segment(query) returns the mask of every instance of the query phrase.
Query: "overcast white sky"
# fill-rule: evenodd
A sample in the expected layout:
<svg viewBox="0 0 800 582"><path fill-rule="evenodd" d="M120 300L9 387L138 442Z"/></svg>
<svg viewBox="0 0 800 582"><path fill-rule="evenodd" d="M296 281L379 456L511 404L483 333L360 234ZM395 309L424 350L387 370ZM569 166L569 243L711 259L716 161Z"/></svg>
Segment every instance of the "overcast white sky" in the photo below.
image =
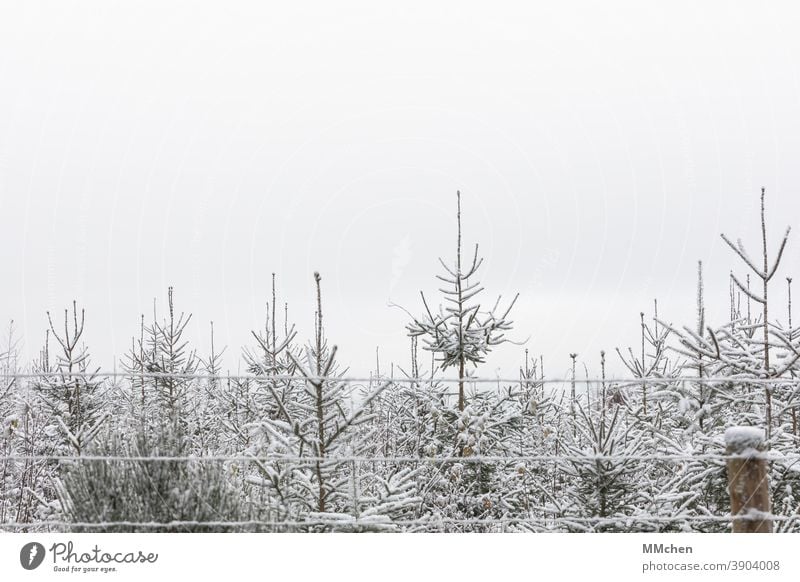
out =
<svg viewBox="0 0 800 582"><path fill-rule="evenodd" d="M453 256L455 190L463 191L465 239L482 244L487 301L519 291L516 334L534 354L544 353L549 374L563 374L574 351L594 366L599 352L638 341L638 314L659 297L662 316L675 322L692 321L696 260L707 262L709 318L720 323L727 310L727 271L744 272L718 238L722 230L756 244L758 188L767 187L773 244L787 225L800 219L800 14L793 3L677 2L419 3L55 2L4 2L0 11L0 219L2 223L0 318L16 320L29 356L36 353L46 328L45 309L62 310L74 298L87 308L87 338L97 363L110 368L137 330L138 316L174 284L178 307L194 313L193 339L206 350L208 321L214 319L220 342L236 357L252 329L262 325L272 271L302 335L312 333L313 270L322 272L328 333L354 371L367 372L380 345L385 359L408 364L403 312L386 306L390 300L419 311L419 288L434 294L438 255ZM525 348L504 345L481 372L514 375ZM781 275L800 274L800 241L791 241Z"/></svg>

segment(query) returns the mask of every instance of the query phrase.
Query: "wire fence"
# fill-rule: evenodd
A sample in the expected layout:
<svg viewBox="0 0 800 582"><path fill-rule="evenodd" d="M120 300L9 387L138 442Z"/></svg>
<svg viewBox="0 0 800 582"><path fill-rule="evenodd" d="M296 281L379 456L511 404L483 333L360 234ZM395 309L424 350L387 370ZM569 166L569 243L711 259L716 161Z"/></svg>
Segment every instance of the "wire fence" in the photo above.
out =
<svg viewBox="0 0 800 582"><path fill-rule="evenodd" d="M800 506L795 514L780 515L767 510L735 515L662 515L640 514L605 516L555 515L551 509L541 508L538 516L517 516L455 517L428 515L411 519L389 519L384 516L355 516L337 515L333 518L309 516L302 519L197 520L134 521L124 520L90 522L53 519L38 521L0 521L0 531L64 531L68 530L117 531L121 529L174 531L219 530L292 531L319 528L335 531L383 530L424 531L438 528L481 526L515 530L540 531L561 527L594 531L608 527L637 531L657 524L674 525L697 523L708 524L735 524L742 521L765 520L779 524L800 524ZM0 463L84 463L93 462L202 464L209 463L286 463L328 465L363 463L399 465L432 465L442 467L453 464L480 465L484 464L640 462L647 463L712 463L720 467L733 461L749 461L756 459L764 463L800 464L800 453L749 450L735 453L690 453L608 454L588 452L584 454L434 455L370 455L212 454L156 455L38 454L1 454ZM688 377L609 378L449 377L364 377L238 374L218 374L96 371L92 372L56 372L0 373L0 377L10 383L20 380L43 381L54 378L59 381L110 379L192 380L210 382L308 382L320 385L330 382L350 384L408 385L420 388L437 384L512 385L523 387L567 386L582 385L656 388L660 386L694 383L712 387L739 385L800 388L800 378ZM0 502L9 492L0 491ZM739 475L728 475L733 480Z"/></svg>
<svg viewBox="0 0 800 582"><path fill-rule="evenodd" d="M191 520L180 520L160 522L121 521L91 522L47 521L37 525L53 528L70 528L94 530L104 530L122 527L150 529L191 528L199 527L220 528L240 528L265 527L278 530L308 528L317 526L339 528L361 526L365 528L384 525L400 528L457 525L522 525L537 526L582 524L596 527L612 525L632 528L638 523L670 524L687 522L714 523L727 524L738 521L748 521L754 518L746 515L736 516L710 516L630 516L608 517L546 517L536 521L520 517L496 518L449 518L431 517L403 520L361 519L354 517L350 519L309 519L300 521L284 520L199 521ZM781 516L769 514L759 517L775 522L800 522L800 516ZM18 529L31 528L38 524L9 522L0 524L0 528Z"/></svg>
<svg viewBox="0 0 800 582"><path fill-rule="evenodd" d="M492 377L403 376L393 377L379 375L369 376L327 376L288 374L227 374L141 372L137 371L55 372L44 371L20 373L0 372L0 378L8 379L69 378L90 379L94 378L145 379L173 379L219 381L224 380L257 381L309 381L351 383L377 382L429 384L434 383L455 384L459 383L490 384L583 384L607 384L640 385L677 383L720 384L784 385L800 385L800 377L755 378L744 376L707 377L685 376L655 376L640 378L608 376L603 378L591 377L506 377L502 376Z"/></svg>
<svg viewBox="0 0 800 582"><path fill-rule="evenodd" d="M0 455L0 461L12 460L31 461L72 461L81 462L104 461L184 463L207 462L287 462L310 463L367 463L429 463L436 464L461 463L471 464L494 463L572 461L576 462L597 461L659 461L672 462L695 461L723 461L753 458L753 453L733 454L709 454L701 453L694 455L684 454L616 455L592 454L583 455L511 455L429 456L363 456L335 455L320 457L311 455L305 456L277 455L216 455L160 456L83 455ZM800 462L800 454L788 455L771 455L767 453L758 453L757 458L768 461Z"/></svg>

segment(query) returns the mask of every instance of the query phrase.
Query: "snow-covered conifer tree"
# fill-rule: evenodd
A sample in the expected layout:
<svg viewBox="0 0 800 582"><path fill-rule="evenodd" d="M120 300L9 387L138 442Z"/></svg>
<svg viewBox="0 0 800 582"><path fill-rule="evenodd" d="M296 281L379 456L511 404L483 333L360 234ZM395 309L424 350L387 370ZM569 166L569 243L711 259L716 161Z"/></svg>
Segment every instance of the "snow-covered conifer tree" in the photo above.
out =
<svg viewBox="0 0 800 582"><path fill-rule="evenodd" d="M60 349L57 353L52 368L37 382L37 389L58 430L62 437L62 445L56 448L63 454L71 454L80 455L97 433L108 416L104 401L104 382L96 377L97 369L92 370L88 351L85 345L81 343L85 322L85 312L82 308L79 316L76 302L73 302L71 318L68 310L64 310L63 331L57 330L49 313L47 315L51 334Z"/></svg>
<svg viewBox="0 0 800 582"><path fill-rule="evenodd" d="M379 529L392 528L392 519L406 512L416 501L413 491L414 471L398 470L383 477L378 488L371 494L364 489L364 474L358 460L368 448L371 433L357 430L370 421L369 405L389 384L384 382L356 404L351 398L353 387L339 379L346 371L339 368L336 359L337 347L329 345L324 332L320 276L315 272L317 303L314 338L299 358L290 351L286 352L302 379L298 389L283 393L270 383L265 383L279 412L273 417L267 416L252 426L257 434L251 449L258 472L249 478L250 483L264 487L269 493L268 497L273 517L290 521L307 521L311 530L335 524L338 529ZM336 460L356 457L353 461Z"/></svg>
<svg viewBox="0 0 800 582"><path fill-rule="evenodd" d="M424 348L436 354L442 371L452 367L458 369L459 379L458 410L463 411L466 405L464 385L468 365L476 366L483 362L492 348L509 340L505 336L505 332L511 329L513 322L507 318L518 296L514 298L504 310L500 309L500 296L490 310L484 310L477 298L484 289L475 277L483 261L478 254L479 248L476 243L473 257L466 267L462 262L461 194L457 191L457 238L455 264L449 267L442 259L438 259L445 273L435 276L446 285L441 291L445 304L436 312L432 312L423 292L421 295L425 311L422 317L414 318L408 329L410 335L423 338Z"/></svg>

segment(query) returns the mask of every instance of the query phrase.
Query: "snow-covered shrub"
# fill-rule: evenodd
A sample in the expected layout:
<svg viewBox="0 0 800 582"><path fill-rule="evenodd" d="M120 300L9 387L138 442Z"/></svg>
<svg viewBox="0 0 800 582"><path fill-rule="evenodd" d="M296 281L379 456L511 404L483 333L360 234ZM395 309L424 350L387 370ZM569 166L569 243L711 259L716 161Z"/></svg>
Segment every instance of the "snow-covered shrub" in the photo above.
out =
<svg viewBox="0 0 800 582"><path fill-rule="evenodd" d="M243 515L238 493L229 483L223 463L205 461L201 458L173 459L184 451L174 448L180 437L167 432L148 434L143 426L134 435L104 434L92 448L91 455L108 456L110 460L81 460L67 461L62 464L62 477L56 484L62 511L68 520L75 523L74 531L134 532L139 531L176 532L234 531L237 527L207 525L202 522L233 522L241 520ZM99 526L83 526L79 524L107 524ZM139 524L165 524L153 527ZM118 457L137 457L135 461ZM174 521L191 523L170 525Z"/></svg>

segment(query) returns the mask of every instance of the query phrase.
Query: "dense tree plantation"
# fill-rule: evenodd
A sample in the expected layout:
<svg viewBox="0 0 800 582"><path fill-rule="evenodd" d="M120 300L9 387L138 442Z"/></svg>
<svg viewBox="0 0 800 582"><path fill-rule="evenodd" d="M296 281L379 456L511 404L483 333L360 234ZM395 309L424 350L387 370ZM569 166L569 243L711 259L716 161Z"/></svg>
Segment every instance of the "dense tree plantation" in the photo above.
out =
<svg viewBox="0 0 800 582"><path fill-rule="evenodd" d="M789 231L776 248L768 248L763 190L759 217L762 237L753 250L726 234L722 237L731 250L730 305L728 321L711 323L706 318L702 263L697 266L697 320L676 325L657 309L640 315L641 345L590 356L571 354L572 378L548 381L543 362L514 341L513 312L518 298L490 298L479 279L482 260L477 246L467 251L462 244L460 196L455 251L436 276L441 298L421 294L419 305L406 305L409 355L386 370L374 369L365 381L355 381L325 328L324 278L315 273L316 310L312 337L300 338L277 291L275 279L264 324L254 324L251 344L241 350L241 375L228 375L212 337L210 354L198 353L185 336L191 316L179 309L179 297L170 287L163 310L132 322L132 342L115 375L101 373L82 339L85 326L96 325L76 302L61 313L48 313L45 341L35 362L20 361L13 324L0 353L0 529L19 531L572 531L730 531L723 434L732 425L763 427L767 437L772 508L778 531L800 531L800 472L798 412L800 334L792 326L791 279L781 262ZM524 355L515 382L481 382L481 363L495 349L515 349ZM606 380L610 358L625 366L630 381ZM775 286L789 286L789 305L774 303ZM576 368L582 362L597 372L597 379L580 378Z"/></svg>

